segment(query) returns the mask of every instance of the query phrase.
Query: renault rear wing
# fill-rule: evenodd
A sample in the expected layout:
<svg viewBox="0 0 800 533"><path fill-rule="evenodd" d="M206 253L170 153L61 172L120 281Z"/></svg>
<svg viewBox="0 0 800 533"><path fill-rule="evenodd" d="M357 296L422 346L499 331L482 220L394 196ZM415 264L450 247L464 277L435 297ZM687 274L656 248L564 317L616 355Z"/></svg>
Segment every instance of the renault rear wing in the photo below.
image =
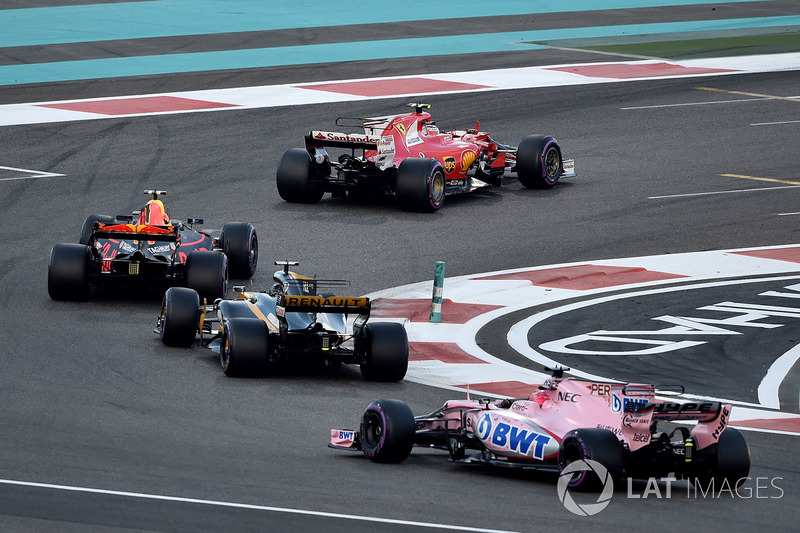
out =
<svg viewBox="0 0 800 533"><path fill-rule="evenodd" d="M276 303L276 313L279 317L284 315L288 312L356 314L362 316L368 316L371 306L370 298L362 297L300 295L280 294Z"/></svg>

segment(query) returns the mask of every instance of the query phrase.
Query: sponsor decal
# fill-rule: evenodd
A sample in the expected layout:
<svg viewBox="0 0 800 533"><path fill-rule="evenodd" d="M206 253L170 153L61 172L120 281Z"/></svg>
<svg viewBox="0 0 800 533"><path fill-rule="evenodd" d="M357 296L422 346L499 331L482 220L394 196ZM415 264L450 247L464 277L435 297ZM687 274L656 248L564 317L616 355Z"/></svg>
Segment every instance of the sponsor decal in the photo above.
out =
<svg viewBox="0 0 800 533"><path fill-rule="evenodd" d="M462 153L461 160L461 169L464 170L468 169L477 158L477 153L471 150L467 150Z"/></svg>
<svg viewBox="0 0 800 533"><path fill-rule="evenodd" d="M650 438L650 434L640 433L635 433L632 440L635 442L640 442L645 443L649 442Z"/></svg>
<svg viewBox="0 0 800 533"><path fill-rule="evenodd" d="M492 447L507 450L521 455L535 458L540 460L544 458L544 448L552 439L548 436L501 421L493 423L491 414L487 412L480 417L476 434L483 442L491 443Z"/></svg>
<svg viewBox="0 0 800 533"><path fill-rule="evenodd" d="M170 244L166 244L165 245L153 246L149 247L148 250L151 254L171 252L173 249L174 245Z"/></svg>
<svg viewBox="0 0 800 533"><path fill-rule="evenodd" d="M359 143L374 144L378 145L380 141L380 137L363 134L349 134L334 132L320 132L313 132L312 137L319 140Z"/></svg>
<svg viewBox="0 0 800 533"><path fill-rule="evenodd" d="M394 158L396 152L394 136L390 135L383 135L378 149L378 156L376 159L376 164L380 169L385 170L393 164Z"/></svg>
<svg viewBox="0 0 800 533"><path fill-rule="evenodd" d="M617 413L622 411L627 412L639 412L638 407L632 407L636 404L647 404L648 400L644 398L634 399L636 398L620 398L620 396L616 394L612 394L611 401L611 411Z"/></svg>
<svg viewBox="0 0 800 533"><path fill-rule="evenodd" d="M568 402L577 403L577 399L582 395L569 392L558 392L558 400L561 401Z"/></svg>
<svg viewBox="0 0 800 533"><path fill-rule="evenodd" d="M349 307L362 308L367 306L368 302L368 298L358 297L338 297L334 296L330 297L287 295L284 298L284 307L309 307L314 308L337 307Z"/></svg>
<svg viewBox="0 0 800 533"><path fill-rule="evenodd" d="M456 160L453 156L448 156L443 158L443 166L446 172L449 174L455 171L456 167Z"/></svg>
<svg viewBox="0 0 800 533"><path fill-rule="evenodd" d="M466 180L462 179L453 179L447 181L447 186L452 187L463 187L465 183Z"/></svg>
<svg viewBox="0 0 800 533"><path fill-rule="evenodd" d="M718 439L724 430L727 425L728 419L728 415L730 414L730 410L726 407L724 407L720 416L719 424L712 434L715 439Z"/></svg>
<svg viewBox="0 0 800 533"><path fill-rule="evenodd" d="M281 306L276 306L276 315L279 317L285 317L285 308Z"/></svg>
<svg viewBox="0 0 800 533"><path fill-rule="evenodd" d="M611 388L610 384L594 383L589 384L590 394L598 396L607 397L611 396Z"/></svg>
<svg viewBox="0 0 800 533"><path fill-rule="evenodd" d="M684 414L688 413L707 414L716 413L719 409L719 402L683 403L664 402L654 404L654 414Z"/></svg>
<svg viewBox="0 0 800 533"><path fill-rule="evenodd" d="M603 429L610 431L616 435L618 436L622 435L623 432L621 428L617 428L612 426L601 424L597 424L596 428Z"/></svg>
<svg viewBox="0 0 800 533"><path fill-rule="evenodd" d="M354 443L355 439L355 432L350 430L340 430L332 429L331 432L331 444L335 446L350 446Z"/></svg>

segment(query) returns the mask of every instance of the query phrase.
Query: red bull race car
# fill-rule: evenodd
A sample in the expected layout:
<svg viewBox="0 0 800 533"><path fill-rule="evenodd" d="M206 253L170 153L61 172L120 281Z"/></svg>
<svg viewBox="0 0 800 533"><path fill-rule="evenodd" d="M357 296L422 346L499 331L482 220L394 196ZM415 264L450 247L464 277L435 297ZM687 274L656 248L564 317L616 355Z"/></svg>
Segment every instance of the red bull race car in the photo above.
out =
<svg viewBox="0 0 800 533"><path fill-rule="evenodd" d="M329 447L361 451L375 462L398 463L406 460L414 446L446 450L454 462L557 472L570 489L598 490L609 475L615 482L623 478L662 478L671 474L707 488L713 482L717 490L721 487L735 488L747 478L750 468L750 450L740 431L728 426L732 405L715 402L696 402L680 403L656 400L654 386L634 383L623 384L565 379L562 374L568 368L555 368L551 378L534 390L528 398L493 400L451 400L430 414L415 417L407 405L399 400L378 400L371 403L362 415L359 430L332 429ZM692 429L678 425L669 433L659 430L658 423L668 421L697 423Z"/></svg>
<svg viewBox="0 0 800 533"><path fill-rule="evenodd" d="M226 223L217 237L207 232L197 230L195 226L203 223L203 219L191 218L184 222L170 218L160 197L168 194L161 190L145 190L144 194L153 196L141 210L129 215L112 216L92 214L87 217L82 226L79 243L57 243L51 250L48 269L48 293L53 300L84 300L89 296L90 287L110 284L167 285L182 284L194 288L205 298L212 299L225 297L228 276L237 279L249 279L255 272L258 256L258 243L256 231L251 224L239 222Z"/></svg>
<svg viewBox="0 0 800 533"><path fill-rule="evenodd" d="M364 133L344 133L312 130L305 137L305 148L290 149L283 154L277 169L276 180L278 192L286 202L318 203L326 192L338 197L347 194L394 196L402 209L432 213L442 206L447 195L464 193L491 186L500 186L506 172L515 173L520 183L527 188L550 188L562 178L575 177L574 160L562 158L561 148L553 137L545 135L531 135L524 138L517 147L499 143L486 132L480 131L478 122L472 129L440 132L427 111L430 105L412 103L413 112L382 117L359 119L338 118L337 126L363 128ZM344 153L332 159L327 148L346 149Z"/></svg>
<svg viewBox="0 0 800 533"><path fill-rule="evenodd" d="M212 348L218 347L223 371L228 376L242 377L263 375L277 364L286 363L311 367L338 367L342 364L359 364L363 378L371 381L392 382L401 381L406 374L409 352L407 334L402 324L391 322L368 323L372 303L367 297L339 297L324 289L349 285L346 280L321 280L300 275L288 269L298 262L275 261L284 268L273 273L274 284L268 292L247 292L243 286L234 287L235 299L217 299L213 304L202 304L196 291L183 287L172 287L166 291L161 312L154 330L166 346L191 347L199 334L202 345ZM347 316L354 317L351 327Z"/></svg>

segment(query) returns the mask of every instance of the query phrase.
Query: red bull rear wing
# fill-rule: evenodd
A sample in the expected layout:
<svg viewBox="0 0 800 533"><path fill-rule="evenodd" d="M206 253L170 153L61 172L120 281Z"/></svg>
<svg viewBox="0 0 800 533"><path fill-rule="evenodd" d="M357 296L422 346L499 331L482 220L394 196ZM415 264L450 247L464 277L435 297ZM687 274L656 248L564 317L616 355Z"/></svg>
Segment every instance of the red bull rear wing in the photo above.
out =
<svg viewBox="0 0 800 533"><path fill-rule="evenodd" d="M154 240L174 242L178 240L179 235L177 227L128 224L115 224L97 223L94 231L96 236L102 238L135 239L139 236L144 240Z"/></svg>

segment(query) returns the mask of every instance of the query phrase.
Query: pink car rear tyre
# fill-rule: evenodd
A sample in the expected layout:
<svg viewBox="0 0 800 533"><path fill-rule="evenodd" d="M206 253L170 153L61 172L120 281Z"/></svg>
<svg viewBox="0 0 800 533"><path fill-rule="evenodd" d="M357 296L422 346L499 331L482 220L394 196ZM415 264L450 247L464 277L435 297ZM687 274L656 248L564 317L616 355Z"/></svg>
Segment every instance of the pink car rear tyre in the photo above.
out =
<svg viewBox="0 0 800 533"><path fill-rule="evenodd" d="M567 466L577 461L594 461L605 467L607 476L601 480L595 471L590 468L577 471L572 473L567 486L571 489L582 491L599 491L609 479L616 481L622 477L624 470L624 449L617 436L608 430L596 428L583 428L570 431L563 438L559 449L558 458L559 471L563 472Z"/></svg>

